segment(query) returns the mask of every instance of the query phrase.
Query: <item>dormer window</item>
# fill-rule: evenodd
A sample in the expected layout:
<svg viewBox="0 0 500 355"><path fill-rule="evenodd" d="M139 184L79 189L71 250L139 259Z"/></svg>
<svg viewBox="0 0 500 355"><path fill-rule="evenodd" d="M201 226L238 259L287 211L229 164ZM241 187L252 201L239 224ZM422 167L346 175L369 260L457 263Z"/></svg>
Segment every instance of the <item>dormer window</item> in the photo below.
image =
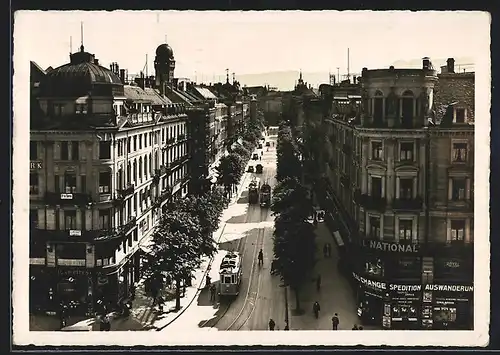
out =
<svg viewBox="0 0 500 355"><path fill-rule="evenodd" d="M455 108L454 123L466 123L466 112L465 108Z"/></svg>
<svg viewBox="0 0 500 355"><path fill-rule="evenodd" d="M87 114L88 112L88 105L86 104L76 104L75 110L76 108L76 114Z"/></svg>

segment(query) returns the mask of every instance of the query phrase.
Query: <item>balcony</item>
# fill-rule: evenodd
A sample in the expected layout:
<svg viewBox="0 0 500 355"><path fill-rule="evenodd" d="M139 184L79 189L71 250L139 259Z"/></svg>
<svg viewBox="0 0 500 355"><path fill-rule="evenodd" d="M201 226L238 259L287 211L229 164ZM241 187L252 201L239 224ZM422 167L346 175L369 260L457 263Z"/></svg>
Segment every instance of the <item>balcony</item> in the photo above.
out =
<svg viewBox="0 0 500 355"><path fill-rule="evenodd" d="M181 134L177 136L177 142L181 142L185 140L186 140L186 136L185 134Z"/></svg>
<svg viewBox="0 0 500 355"><path fill-rule="evenodd" d="M163 202L171 197L171 187L167 186L161 191L160 195L156 197L154 202L153 203L153 207L160 207L160 206Z"/></svg>
<svg viewBox="0 0 500 355"><path fill-rule="evenodd" d="M36 238L38 241L49 242L100 242L119 239L125 235L125 230L129 231L133 226L130 225L127 229L120 228L116 228L96 230L55 230L39 229L37 228L32 230L32 237Z"/></svg>
<svg viewBox="0 0 500 355"><path fill-rule="evenodd" d="M449 200L447 204L447 209L450 211L472 212L473 212L474 208L474 202L471 200L461 199L459 200Z"/></svg>
<svg viewBox="0 0 500 355"><path fill-rule="evenodd" d="M423 201L421 197L415 197L417 198L399 199L395 199L393 202L392 207L394 210L409 211L418 211L422 209L422 207Z"/></svg>
<svg viewBox="0 0 500 355"><path fill-rule="evenodd" d="M132 184L130 184L125 187L126 188L121 189L117 189L117 193L121 199L126 199L128 195L133 195L133 194L135 190L135 186Z"/></svg>
<svg viewBox="0 0 500 355"><path fill-rule="evenodd" d="M134 113L129 115L129 118L134 124L138 123L149 122L153 120L153 116L152 113Z"/></svg>
<svg viewBox="0 0 500 355"><path fill-rule="evenodd" d="M459 241L451 242L437 242L431 241L435 238L442 238L442 236L435 236L437 237L430 236L430 242L423 244L425 249L425 253L430 256L432 255L444 257L450 256L451 257L459 257L473 259L474 257L474 243L472 242Z"/></svg>
<svg viewBox="0 0 500 355"><path fill-rule="evenodd" d="M119 227L118 228L118 232L124 234L126 234L132 229L136 226L136 217L134 216L132 216L128 221L127 223Z"/></svg>
<svg viewBox="0 0 500 355"><path fill-rule="evenodd" d="M46 192L44 200L47 205L51 205L72 206L84 206L92 203L92 196L88 193L66 193Z"/></svg>
<svg viewBox="0 0 500 355"><path fill-rule="evenodd" d="M176 141L175 137L171 137L171 138L166 139L166 144L169 145L174 144Z"/></svg>
<svg viewBox="0 0 500 355"><path fill-rule="evenodd" d="M372 196L367 194L363 194L355 193L355 197L356 201L359 205L363 207L367 210L373 210L378 211L382 213L385 212L386 206L386 199L382 197Z"/></svg>

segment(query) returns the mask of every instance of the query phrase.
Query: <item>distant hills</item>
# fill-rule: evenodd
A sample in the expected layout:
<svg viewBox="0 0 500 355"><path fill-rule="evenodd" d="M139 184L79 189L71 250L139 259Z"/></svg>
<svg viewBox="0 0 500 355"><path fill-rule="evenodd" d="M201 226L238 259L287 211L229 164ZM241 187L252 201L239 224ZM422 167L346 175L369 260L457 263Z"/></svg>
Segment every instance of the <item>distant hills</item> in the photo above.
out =
<svg viewBox="0 0 500 355"><path fill-rule="evenodd" d="M292 90L299 77L299 71L290 70L288 71L277 71L254 74L248 74L238 75L237 78L241 85L256 86L268 85L272 87L276 87L280 90ZM329 82L329 72L324 71L320 72L303 72L303 80L314 87L318 87L320 84ZM417 58L406 60L398 60L386 66L392 65L396 68L420 68L422 65L422 58ZM463 71L464 68L468 71L474 70L474 59L471 57L459 57L455 59L455 71ZM439 73L441 65L446 65L446 58L431 58L434 67ZM359 73L355 75L361 75Z"/></svg>

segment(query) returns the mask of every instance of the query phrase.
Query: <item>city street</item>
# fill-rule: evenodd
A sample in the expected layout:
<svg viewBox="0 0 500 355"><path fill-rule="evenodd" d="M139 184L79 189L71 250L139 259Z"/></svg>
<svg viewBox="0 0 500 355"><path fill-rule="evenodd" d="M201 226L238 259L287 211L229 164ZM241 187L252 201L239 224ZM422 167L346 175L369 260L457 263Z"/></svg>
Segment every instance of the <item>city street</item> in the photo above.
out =
<svg viewBox="0 0 500 355"><path fill-rule="evenodd" d="M275 319L283 328L286 311L284 289L280 287L279 276L270 276L270 264L273 257L273 246L272 235L274 228L273 218L269 209L265 209L256 204L248 205L248 184L253 177L274 186L276 170L275 147L270 147L268 152L264 145L262 160L250 161L249 165L256 165L260 163L264 166L263 174L249 174L242 192L237 202L232 208L232 217L225 222L224 230L219 247L220 253L214 258L213 267L209 272L213 282L219 282L218 267L221 259L227 250L239 250L243 256L243 274L240 294L232 300L226 299L221 299L216 302L211 302L208 290L204 289L199 295L196 304L192 304L179 318L164 330L169 331L180 331L191 330L196 327L208 330L266 330L269 318ZM257 260L258 251L262 248L264 256L264 265L259 268Z"/></svg>

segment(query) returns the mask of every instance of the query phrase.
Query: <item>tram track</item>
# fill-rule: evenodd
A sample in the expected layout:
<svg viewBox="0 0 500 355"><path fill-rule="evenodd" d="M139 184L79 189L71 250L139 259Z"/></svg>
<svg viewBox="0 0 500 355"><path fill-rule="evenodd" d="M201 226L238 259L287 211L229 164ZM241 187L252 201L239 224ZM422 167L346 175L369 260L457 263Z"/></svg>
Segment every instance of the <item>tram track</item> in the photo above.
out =
<svg viewBox="0 0 500 355"><path fill-rule="evenodd" d="M252 280L255 270L255 261L257 258L259 246L262 248L265 235L265 228L259 228L259 232L255 243L252 255L252 266L250 270L250 274L248 280L248 285L244 302L238 314L235 318L225 330L230 330L241 316L248 302L249 295L251 290ZM233 304L237 299L237 297L225 304L224 309L217 317L216 319L208 319L199 326L203 328L207 326L210 322L214 322L208 326L214 328L223 320ZM245 256L247 251L247 247L249 243L248 236L245 238L245 242L242 247L243 238L239 239L237 248L243 259ZM260 213L260 223L267 219L269 211L261 208ZM255 308L255 302L253 302L252 308L250 316L248 316L237 330L239 330L249 319ZM245 223L249 223L250 213L248 213ZM260 288L260 275L259 273L258 284L258 291ZM255 301L257 300L258 292L255 297Z"/></svg>

